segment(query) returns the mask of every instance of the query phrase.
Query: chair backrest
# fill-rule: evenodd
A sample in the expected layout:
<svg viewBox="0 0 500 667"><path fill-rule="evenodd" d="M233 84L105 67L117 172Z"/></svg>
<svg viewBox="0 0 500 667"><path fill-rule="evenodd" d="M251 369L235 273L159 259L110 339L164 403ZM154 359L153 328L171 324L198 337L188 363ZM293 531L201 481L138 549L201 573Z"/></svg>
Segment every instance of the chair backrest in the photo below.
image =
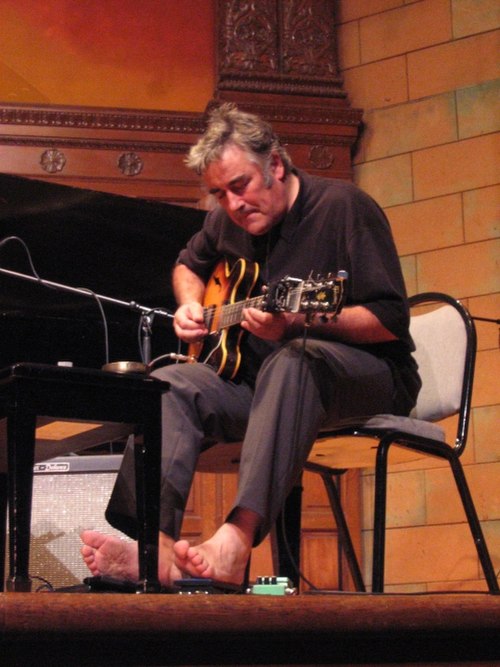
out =
<svg viewBox="0 0 500 667"><path fill-rule="evenodd" d="M438 307L420 314L412 314L410 322L410 331L416 346L415 357L419 366L419 371L422 381L422 387L416 405L411 414L415 418L427 421L437 421L455 414L459 414L457 436L455 445L460 451L465 445L469 418L476 350L476 334L474 324L467 310L460 302L445 294L430 292L417 295L410 298L410 306L431 305Z"/></svg>

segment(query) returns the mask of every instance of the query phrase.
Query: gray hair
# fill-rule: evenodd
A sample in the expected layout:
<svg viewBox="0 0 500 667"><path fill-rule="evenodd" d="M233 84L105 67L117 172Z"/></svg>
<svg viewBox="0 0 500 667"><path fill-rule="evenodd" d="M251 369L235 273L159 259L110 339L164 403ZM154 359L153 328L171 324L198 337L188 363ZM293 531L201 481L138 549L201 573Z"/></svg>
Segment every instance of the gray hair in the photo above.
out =
<svg viewBox="0 0 500 667"><path fill-rule="evenodd" d="M191 148L185 160L185 164L200 176L211 163L220 159L226 146L232 144L243 150L248 156L250 160L257 163L262 169L266 180L269 180L269 171L273 154L278 154L283 162L286 176L291 172L293 165L290 157L269 124L258 116L253 114L241 111L233 103L225 103L211 111L206 131L199 141Z"/></svg>

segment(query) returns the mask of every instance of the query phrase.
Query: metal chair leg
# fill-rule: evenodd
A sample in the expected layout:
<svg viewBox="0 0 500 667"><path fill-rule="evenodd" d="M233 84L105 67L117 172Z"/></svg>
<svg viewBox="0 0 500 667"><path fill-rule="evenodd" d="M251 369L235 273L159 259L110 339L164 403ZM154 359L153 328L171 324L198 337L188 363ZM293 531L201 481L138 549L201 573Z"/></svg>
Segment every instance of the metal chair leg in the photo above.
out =
<svg viewBox="0 0 500 667"><path fill-rule="evenodd" d="M348 565L355 587L356 591L363 592L366 590L359 564L353 545L350 533L341 504L341 501L337 486L333 478L332 474L323 473L321 474L329 499L331 508L335 518L341 547L345 555Z"/></svg>
<svg viewBox="0 0 500 667"><path fill-rule="evenodd" d="M461 464L456 457L452 457L449 461L462 502L469 526L488 587L490 592L498 594L500 591L498 582L480 523Z"/></svg>
<svg viewBox="0 0 500 667"><path fill-rule="evenodd" d="M386 512L387 482L387 466L388 452L391 441L381 439L377 450L375 474L374 509L373 559L372 568L372 592L377 593L383 592L384 588L385 548Z"/></svg>

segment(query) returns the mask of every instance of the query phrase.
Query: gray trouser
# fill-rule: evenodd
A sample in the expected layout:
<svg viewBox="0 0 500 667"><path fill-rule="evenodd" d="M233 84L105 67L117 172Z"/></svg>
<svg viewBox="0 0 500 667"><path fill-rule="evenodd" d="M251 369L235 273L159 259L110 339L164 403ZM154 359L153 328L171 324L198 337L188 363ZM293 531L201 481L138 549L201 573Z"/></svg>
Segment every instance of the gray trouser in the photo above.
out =
<svg viewBox="0 0 500 667"><path fill-rule="evenodd" d="M264 538L278 516L287 497L298 478L320 428L333 428L351 417L392 412L394 387L391 373L387 363L364 351L336 342L312 339L307 341L304 355L302 339L288 342L265 360L259 372L254 390L244 383L234 383L223 380L208 366L201 364L171 365L156 371L155 375L171 384L163 399L162 479L161 490L160 529L175 538L179 535L183 510L187 501L201 448L207 437L224 441L243 440L237 496L233 508L240 507L252 510L262 517L262 526L256 542ZM131 536L136 537L134 461L132 447L127 447L106 515L110 523Z"/></svg>

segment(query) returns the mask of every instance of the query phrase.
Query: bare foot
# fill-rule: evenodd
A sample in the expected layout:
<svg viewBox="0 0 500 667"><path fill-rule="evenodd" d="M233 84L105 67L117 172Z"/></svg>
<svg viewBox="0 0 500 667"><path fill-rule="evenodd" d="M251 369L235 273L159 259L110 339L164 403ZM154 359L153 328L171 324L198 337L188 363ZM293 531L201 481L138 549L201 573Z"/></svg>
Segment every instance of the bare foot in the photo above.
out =
<svg viewBox="0 0 500 667"><path fill-rule="evenodd" d="M251 550L251 543L241 529L230 523L224 523L210 539L197 546L191 546L187 540L180 540L174 544L175 562L178 568L187 574L195 577L212 578L218 581L233 584L240 585L244 582L247 565Z"/></svg>
<svg viewBox="0 0 500 667"><path fill-rule="evenodd" d="M81 549L83 559L93 576L104 575L132 581L137 581L139 577L138 556L138 547L137 542L127 542L114 535L108 535L92 530L86 530L81 533L81 538L84 544ZM159 545L159 558L158 577L161 584L167 586L182 576L180 570L175 566L173 549L174 539L160 532Z"/></svg>

